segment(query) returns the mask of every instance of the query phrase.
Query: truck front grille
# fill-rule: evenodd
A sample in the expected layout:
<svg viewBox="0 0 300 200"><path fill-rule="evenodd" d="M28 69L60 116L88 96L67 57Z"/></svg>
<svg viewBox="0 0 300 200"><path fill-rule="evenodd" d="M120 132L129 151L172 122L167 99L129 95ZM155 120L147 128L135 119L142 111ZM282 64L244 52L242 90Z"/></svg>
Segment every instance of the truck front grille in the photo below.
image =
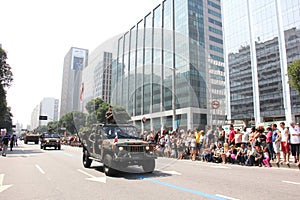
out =
<svg viewBox="0 0 300 200"><path fill-rule="evenodd" d="M144 152L145 150L145 146L137 145L133 145L135 146L124 146L124 150L128 151L129 152Z"/></svg>

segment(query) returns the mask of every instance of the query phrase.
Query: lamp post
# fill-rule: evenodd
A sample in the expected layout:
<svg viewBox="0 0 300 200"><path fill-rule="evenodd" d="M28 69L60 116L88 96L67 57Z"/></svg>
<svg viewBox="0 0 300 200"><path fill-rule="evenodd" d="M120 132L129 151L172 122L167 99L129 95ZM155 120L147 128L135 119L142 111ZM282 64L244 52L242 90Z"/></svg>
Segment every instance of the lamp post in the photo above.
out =
<svg viewBox="0 0 300 200"><path fill-rule="evenodd" d="M174 131L177 127L176 114L176 88L175 89L176 85L175 80L176 75L175 73L177 69L176 70L175 66L173 67L166 67L171 70L172 70L172 91L173 89L172 94L172 117L173 125L173 129Z"/></svg>

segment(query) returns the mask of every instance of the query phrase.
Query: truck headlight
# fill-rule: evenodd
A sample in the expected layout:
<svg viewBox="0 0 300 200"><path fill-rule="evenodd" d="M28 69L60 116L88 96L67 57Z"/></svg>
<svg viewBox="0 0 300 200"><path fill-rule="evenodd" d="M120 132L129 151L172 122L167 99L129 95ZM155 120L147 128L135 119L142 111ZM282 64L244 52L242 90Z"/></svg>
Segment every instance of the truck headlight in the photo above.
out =
<svg viewBox="0 0 300 200"><path fill-rule="evenodd" d="M149 146L146 146L146 147L147 152L150 148Z"/></svg>
<svg viewBox="0 0 300 200"><path fill-rule="evenodd" d="M121 145L119 148L119 151L123 151L124 149Z"/></svg>

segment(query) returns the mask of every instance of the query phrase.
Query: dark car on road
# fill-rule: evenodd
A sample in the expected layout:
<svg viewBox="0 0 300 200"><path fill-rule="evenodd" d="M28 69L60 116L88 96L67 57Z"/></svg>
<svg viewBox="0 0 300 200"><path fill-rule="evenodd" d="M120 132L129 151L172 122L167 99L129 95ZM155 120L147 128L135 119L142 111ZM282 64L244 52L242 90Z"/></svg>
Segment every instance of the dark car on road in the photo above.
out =
<svg viewBox="0 0 300 200"><path fill-rule="evenodd" d="M44 133L43 135L42 133L41 140L41 149L45 149L44 150L48 147L54 147L54 148L59 150L61 149L61 145L60 136L58 134L54 133Z"/></svg>

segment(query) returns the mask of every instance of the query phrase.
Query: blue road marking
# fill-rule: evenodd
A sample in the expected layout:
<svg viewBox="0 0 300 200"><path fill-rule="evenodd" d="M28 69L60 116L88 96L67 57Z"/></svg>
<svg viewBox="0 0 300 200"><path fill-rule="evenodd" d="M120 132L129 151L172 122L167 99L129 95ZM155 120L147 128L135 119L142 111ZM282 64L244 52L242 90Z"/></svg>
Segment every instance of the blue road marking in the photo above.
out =
<svg viewBox="0 0 300 200"><path fill-rule="evenodd" d="M152 178L148 178L141 176L138 177L140 178L147 181L158 184L162 185L179 190L194 194L202 196L213 199L220 200L228 200L225 198L223 198L215 195L202 192L195 190L194 190L179 186L167 183L157 180L156 180Z"/></svg>

